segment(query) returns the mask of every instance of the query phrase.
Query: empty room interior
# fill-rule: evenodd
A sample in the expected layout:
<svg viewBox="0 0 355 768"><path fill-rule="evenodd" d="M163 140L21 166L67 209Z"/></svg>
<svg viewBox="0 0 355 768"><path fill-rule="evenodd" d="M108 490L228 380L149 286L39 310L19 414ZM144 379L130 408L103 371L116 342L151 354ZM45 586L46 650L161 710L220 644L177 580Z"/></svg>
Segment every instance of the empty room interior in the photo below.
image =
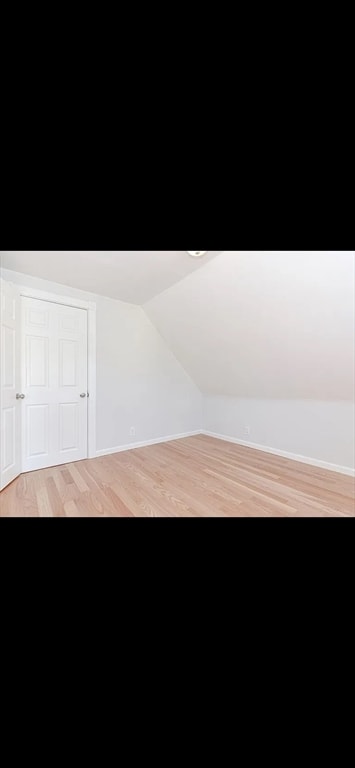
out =
<svg viewBox="0 0 355 768"><path fill-rule="evenodd" d="M0 256L1 302L1 438L0 517L235 517L355 517L355 316L355 251L2 251Z"/></svg>

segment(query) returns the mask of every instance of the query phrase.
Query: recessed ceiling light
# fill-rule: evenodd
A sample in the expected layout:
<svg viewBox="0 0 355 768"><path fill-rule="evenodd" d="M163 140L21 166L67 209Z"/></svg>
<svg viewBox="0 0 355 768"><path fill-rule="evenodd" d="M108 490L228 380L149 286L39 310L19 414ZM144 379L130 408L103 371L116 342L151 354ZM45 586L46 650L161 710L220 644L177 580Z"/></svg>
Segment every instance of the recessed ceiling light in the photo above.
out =
<svg viewBox="0 0 355 768"><path fill-rule="evenodd" d="M194 251L190 252L191 251L187 252L189 255L195 258L198 258L203 256L208 252L206 251Z"/></svg>

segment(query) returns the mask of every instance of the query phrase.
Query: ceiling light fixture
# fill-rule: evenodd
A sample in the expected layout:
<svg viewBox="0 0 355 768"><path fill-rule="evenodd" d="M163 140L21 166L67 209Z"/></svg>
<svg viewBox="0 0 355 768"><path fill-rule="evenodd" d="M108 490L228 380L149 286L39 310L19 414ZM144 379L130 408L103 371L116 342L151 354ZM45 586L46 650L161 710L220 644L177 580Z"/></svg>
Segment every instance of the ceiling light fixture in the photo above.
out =
<svg viewBox="0 0 355 768"><path fill-rule="evenodd" d="M190 252L191 251L187 252L189 255L195 258L199 258L203 256L208 252L206 251L194 251Z"/></svg>

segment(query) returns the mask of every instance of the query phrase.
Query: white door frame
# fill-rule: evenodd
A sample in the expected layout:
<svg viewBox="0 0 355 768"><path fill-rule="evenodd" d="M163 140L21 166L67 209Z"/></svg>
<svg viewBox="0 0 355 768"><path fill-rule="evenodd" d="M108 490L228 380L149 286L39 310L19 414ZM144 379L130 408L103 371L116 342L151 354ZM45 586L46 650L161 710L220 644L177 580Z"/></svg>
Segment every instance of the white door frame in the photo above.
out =
<svg viewBox="0 0 355 768"><path fill-rule="evenodd" d="M0 341L0 348L2 343L2 334L3 320L6 327L7 322L6 313L6 302L5 293L9 289L15 305L14 327L15 337L13 368L14 374L12 392L9 400L9 392L1 374L0 389L0 491L13 481L21 472L21 410L15 400L16 391L20 393L20 365L21 345L20 322L20 296L17 287L9 281L3 279L0 273L0 332L1 336ZM6 455L5 441L6 427L4 421L4 401L7 401L8 407L10 402L14 412L14 420L12 425L13 437L13 463L5 469L3 469L3 449ZM1 353L0 368L4 361L2 348L0 350ZM5 298L5 307L1 304Z"/></svg>
<svg viewBox="0 0 355 768"><path fill-rule="evenodd" d="M88 458L92 458L96 457L96 302L88 302L66 296L61 296L44 291L28 288L25 286L19 286L19 290L20 296L40 300L86 310L88 322L87 324L88 358L88 390L89 396L87 401L88 405Z"/></svg>

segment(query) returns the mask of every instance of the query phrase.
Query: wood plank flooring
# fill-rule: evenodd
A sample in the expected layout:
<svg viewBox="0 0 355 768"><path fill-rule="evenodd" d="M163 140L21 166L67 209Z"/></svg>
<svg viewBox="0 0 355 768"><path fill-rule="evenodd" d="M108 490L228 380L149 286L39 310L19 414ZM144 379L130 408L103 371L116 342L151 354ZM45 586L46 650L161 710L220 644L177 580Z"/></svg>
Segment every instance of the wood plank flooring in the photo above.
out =
<svg viewBox="0 0 355 768"><path fill-rule="evenodd" d="M0 494L0 517L97 517L232 517L304 517L355 516L355 482L353 478L205 436L201 435L166 443L25 474L17 479Z"/></svg>

